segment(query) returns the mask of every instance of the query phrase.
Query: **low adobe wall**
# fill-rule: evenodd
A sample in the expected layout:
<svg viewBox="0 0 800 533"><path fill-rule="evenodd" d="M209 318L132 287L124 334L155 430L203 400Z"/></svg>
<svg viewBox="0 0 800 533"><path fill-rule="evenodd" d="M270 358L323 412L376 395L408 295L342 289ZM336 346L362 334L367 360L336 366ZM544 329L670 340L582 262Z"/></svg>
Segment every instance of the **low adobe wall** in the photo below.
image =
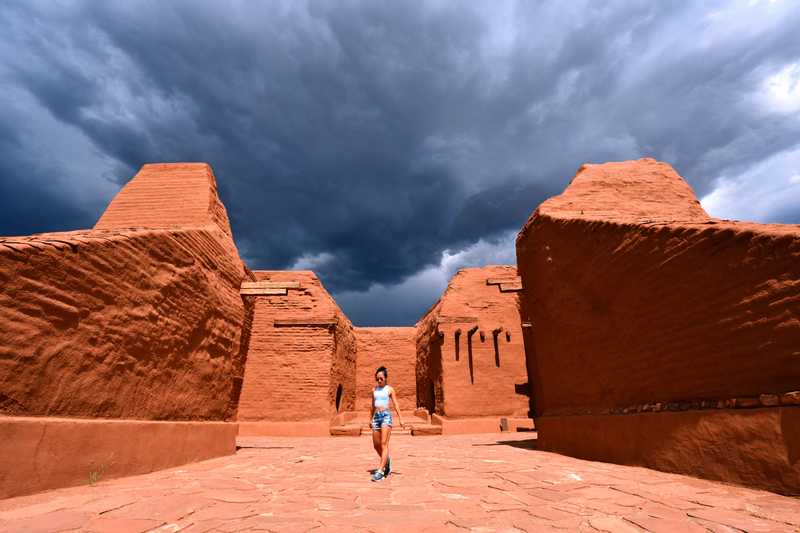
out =
<svg viewBox="0 0 800 533"><path fill-rule="evenodd" d="M416 390L415 367L416 350L415 343L416 329L412 327L360 327L354 329L357 341L357 386L356 409L361 412L369 413L372 405L372 392L376 383L374 377L375 370L380 366L385 366L389 373L389 383L395 390L401 409L409 418L416 406Z"/></svg>
<svg viewBox="0 0 800 533"><path fill-rule="evenodd" d="M787 492L797 492L799 463L785 460L793 455L793 437L772 422L794 416L777 413L798 408L781 405L781 394L800 390L800 305L800 227L738 223L712 219L703 211L690 188L669 165L650 160L584 166L562 195L541 204L517 238L517 258L523 282L522 312L536 327L526 348L533 389L536 420L543 449L709 477ZM776 412L762 417L774 427L757 440L745 441L727 437L747 433L754 415L738 412L713 414L708 410L725 410L737 407L759 407ZM727 450L723 454L703 453L701 463L679 453L667 460L655 459L664 447L678 449L702 442ZM707 420L743 425L740 430L706 432ZM632 435L647 431L664 439L644 438L631 447ZM764 442L764 452L752 453L756 442ZM750 456L746 479L739 473Z"/></svg>
<svg viewBox="0 0 800 533"><path fill-rule="evenodd" d="M800 409L795 407L777 407L734 410L704 410L680 412L640 413L623 415L547 416L536 419L539 449L558 452L585 459L637 465L776 491L791 495L800 495Z"/></svg>
<svg viewBox="0 0 800 533"><path fill-rule="evenodd" d="M505 416L507 417L493 416L451 418L440 416L436 414L432 415L432 423L436 426L441 426L441 434L445 435L468 434L533 431L535 429L533 419L527 417Z"/></svg>
<svg viewBox="0 0 800 533"><path fill-rule="evenodd" d="M0 498L12 497L60 487L89 484L106 479L144 473L234 453L237 430L236 424L223 422L192 422L124 420L0 417Z"/></svg>

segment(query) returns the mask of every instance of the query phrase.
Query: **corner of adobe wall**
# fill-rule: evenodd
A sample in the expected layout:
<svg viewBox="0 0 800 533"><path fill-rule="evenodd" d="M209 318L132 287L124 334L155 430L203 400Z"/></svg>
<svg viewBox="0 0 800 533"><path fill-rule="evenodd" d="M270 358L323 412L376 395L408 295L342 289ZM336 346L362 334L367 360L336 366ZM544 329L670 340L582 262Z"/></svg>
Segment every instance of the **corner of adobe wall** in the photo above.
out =
<svg viewBox="0 0 800 533"><path fill-rule="evenodd" d="M440 339L438 332L438 318L442 303L441 296L425 313L415 325L416 333L415 346L416 350L415 363L416 393L417 407L427 409L429 413L442 412L444 404L444 393L442 387L442 373Z"/></svg>

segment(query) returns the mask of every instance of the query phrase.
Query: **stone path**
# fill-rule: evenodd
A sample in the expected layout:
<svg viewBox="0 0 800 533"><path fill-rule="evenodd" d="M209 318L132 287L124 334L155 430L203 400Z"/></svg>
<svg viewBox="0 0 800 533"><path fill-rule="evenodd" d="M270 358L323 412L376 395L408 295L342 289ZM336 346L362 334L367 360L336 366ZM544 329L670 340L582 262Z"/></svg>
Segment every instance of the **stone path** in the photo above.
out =
<svg viewBox="0 0 800 533"><path fill-rule="evenodd" d="M651 531L662 532L800 531L800 499L643 469L586 461L538 451L529 433L436 437L397 436L392 443L396 472L385 481L370 483L368 469L376 462L369 438L271 438L249 439L235 455L153 473L0 501L0 530L7 531L292 531L471 531Z"/></svg>

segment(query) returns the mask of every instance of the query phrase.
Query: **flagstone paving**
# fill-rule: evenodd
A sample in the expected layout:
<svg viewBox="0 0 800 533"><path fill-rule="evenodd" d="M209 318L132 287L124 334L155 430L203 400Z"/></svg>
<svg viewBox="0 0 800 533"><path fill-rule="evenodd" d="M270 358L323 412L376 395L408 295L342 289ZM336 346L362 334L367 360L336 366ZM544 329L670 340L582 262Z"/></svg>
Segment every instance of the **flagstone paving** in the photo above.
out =
<svg viewBox="0 0 800 533"><path fill-rule="evenodd" d="M241 440L243 447L234 455L153 473L0 501L0 531L94 531L98 532L155 531L418 531L648 531L663 532L800 531L800 499L640 468L579 460L536 450L531 434L497 434L436 437L394 436L392 446L395 471L387 480L371 483L368 471L376 462L369 438L262 438Z"/></svg>

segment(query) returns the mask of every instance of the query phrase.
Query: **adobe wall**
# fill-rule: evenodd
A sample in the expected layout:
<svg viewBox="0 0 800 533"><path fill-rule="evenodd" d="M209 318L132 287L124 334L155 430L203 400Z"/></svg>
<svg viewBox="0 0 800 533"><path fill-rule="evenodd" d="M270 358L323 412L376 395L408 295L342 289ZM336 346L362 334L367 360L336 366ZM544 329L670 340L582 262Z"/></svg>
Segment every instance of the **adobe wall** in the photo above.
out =
<svg viewBox="0 0 800 533"><path fill-rule="evenodd" d="M368 413L371 409L372 401L372 392L375 386L374 373L379 366L385 366L389 373L389 383L395 390L401 410L409 416L416 406L416 380L415 375L416 343L416 329L412 327L360 327L355 329L357 344L357 379L356 410Z"/></svg>
<svg viewBox="0 0 800 533"><path fill-rule="evenodd" d="M193 447L176 448L162 460L141 455L162 455L158 443L147 439L185 431L176 427L142 432L136 457L129 447L112 448L142 420L177 421L225 421L233 417L235 389L234 376L239 361L245 309L238 289L246 272L233 242L224 207L218 199L213 171L205 164L147 165L119 192L94 229L16 237L0 237L0 418L4 438L0 439L0 456L15 457L14 468L4 472L0 497L54 487L55 479L86 481L85 458L102 449L114 456L114 464L108 464L109 475L127 475L165 464L182 464L199 456ZM209 453L230 453L233 449L231 424L181 425L208 445ZM19 455L32 431L45 440L45 433L60 435L60 450L87 447L84 454L68 457L58 453ZM120 420L116 425L100 420L94 426L94 444L87 444L79 422L62 424L59 417ZM44 472L53 468L61 473L30 480L29 471ZM41 417L31 424L29 416Z"/></svg>
<svg viewBox="0 0 800 533"><path fill-rule="evenodd" d="M518 267L523 281L522 314L536 325L527 354L532 383L535 413L543 449L573 453L586 458L617 461L748 484L781 491L800 491L798 464L743 451L754 446L797 458L799 442L779 423L750 442L731 441L718 431L712 439L696 422L699 411L759 407L768 411L795 398L784 394L800 389L800 260L800 226L751 224L712 219L703 211L688 184L667 164L646 160L583 166L563 194L544 202L531 217L517 238ZM655 447L692 447L692 442L732 449L730 454L707 455L708 466L699 470L696 461L674 455L668 460L653 460ZM666 423L669 415L669 430L653 432L667 441L643 440L639 449L625 445L631 434ZM755 414L732 409L725 422L746 427ZM752 459L746 481L737 473L744 459L730 460L733 455ZM590 417L610 417L614 424L596 422ZM640 412L657 413L649 417L632 416Z"/></svg>
<svg viewBox="0 0 800 533"><path fill-rule="evenodd" d="M460 270L452 279L442 297L420 321L417 330L417 382L418 404L429 408L434 401L437 413L451 417L502 415L526 417L529 409L529 391L518 302L518 286L516 268L512 266L488 266ZM431 398L431 385L435 391L435 399Z"/></svg>
<svg viewBox="0 0 800 533"><path fill-rule="evenodd" d="M204 197L205 209L184 207L189 219L183 226L177 213L159 221L152 215L136 228L122 227L109 212L102 216L97 229L0 238L0 392L0 413L7 415L125 418L169 420L226 420L230 415L231 369L239 347L244 310L238 288L245 273L226 223L223 229L209 212L219 203L208 165L176 165L180 172L173 172L171 165L147 165L117 197L110 208L127 202L129 186L160 195L159 183L177 178L195 177L187 186L193 196ZM135 198L127 206L127 213L138 212ZM181 206L180 195L171 203Z"/></svg>
<svg viewBox="0 0 800 533"><path fill-rule="evenodd" d="M254 302L254 314L238 411L238 421L243 422L289 422L313 420L325 422L319 427L323 434L327 434L327 423L336 412L337 388L342 386L339 410L352 410L355 404L356 343L352 325L333 300L314 273L309 271L255 271L255 281L292 286L283 290L284 294L244 294L245 298ZM270 433L269 425L250 425L257 434L259 426Z"/></svg>

